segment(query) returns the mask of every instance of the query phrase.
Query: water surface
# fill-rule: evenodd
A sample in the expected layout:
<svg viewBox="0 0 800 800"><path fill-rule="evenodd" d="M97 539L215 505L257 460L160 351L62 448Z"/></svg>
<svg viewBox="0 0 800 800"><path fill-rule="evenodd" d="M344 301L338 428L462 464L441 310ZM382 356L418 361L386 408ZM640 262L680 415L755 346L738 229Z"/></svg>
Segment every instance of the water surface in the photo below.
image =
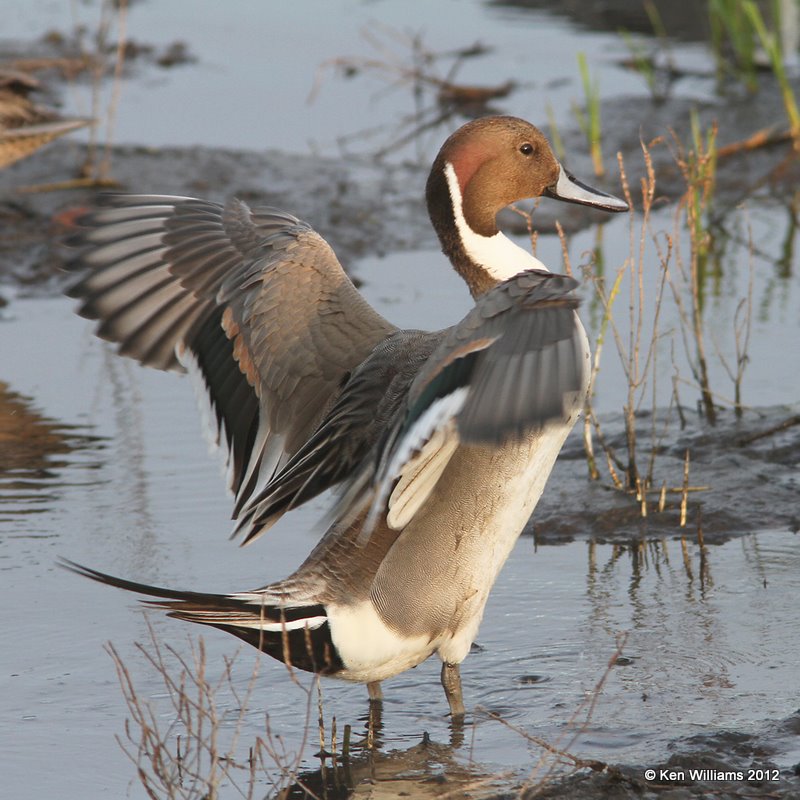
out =
<svg viewBox="0 0 800 800"><path fill-rule="evenodd" d="M218 462L208 454L189 381L139 368L97 341L67 300L7 284L1 292L11 302L0 310L0 669L4 786L16 797L145 796L116 740L129 717L105 643L113 642L141 694L167 728L174 715L160 679L135 644L155 636L189 656L199 631L154 612L145 618L128 595L77 578L53 566L58 555L143 582L221 592L249 588L283 577L303 559L318 537L325 497L293 513L255 545L241 551L227 540L230 506ZM573 521L563 544L534 547L531 535L521 538L490 599L478 644L462 668L469 717L463 737L435 755L450 776L469 763L481 776L507 770L506 786L525 777L542 753L519 733L490 715L553 743L572 741L571 751L586 758L646 767L676 751L734 759L770 759L785 771L800 760L791 714L798 708L796 670L800 655L797 619L800 550L786 508L777 509L754 532L700 548L693 525L684 538L675 530L616 544L599 544L591 522ZM200 144L281 151L282 190L317 163L297 153L339 154L338 137L389 121L410 109L405 89L379 97L383 83L328 77L314 104L305 103L319 62L343 54L369 54L358 29L372 19L407 28L408 4L340 2L282 6L252 2L230 7L212 3L132 4L130 36L159 44L185 38L200 63L163 72L137 66L124 88L116 140L150 146ZM414 3L413 20L433 49L456 48L479 38L496 50L462 68L464 82L498 83L512 75L524 84L504 110L539 121L548 101L560 123L570 120L569 104L580 97L574 53L586 50L606 97L639 93L641 111L630 104L610 125L630 127L651 114L641 81L616 63L624 51L616 34L579 31L558 17L472 3ZM752 328L743 399L758 408L796 402L800 369L798 283L792 253L796 224L783 201L762 190L724 220L730 234L720 269L709 282L705 311L711 343L729 362L735 357L734 324L752 278ZM387 253L384 241L371 242L349 264L371 302L397 324L433 328L457 321L470 305L467 291L446 268L429 231L420 236L411 224L402 233L416 248ZM392 765L416 769L423 731L439 744L452 740L435 660L388 681L380 746ZM303 749L301 768L316 769L315 746L302 737L311 678L293 682L282 665L263 659L240 739L244 748L269 725L292 752ZM597 247L611 275L629 254L628 220L622 217L572 233L568 249L575 269ZM657 406L670 402L673 376L689 376L675 305L665 300L660 325ZM220 632L204 632L209 674L222 675L226 658L235 657L234 686L244 688L259 657ZM322 684L325 718L364 731L365 688L327 681ZM32 1L9 23L8 36L37 36L43 27L72 24L64 6ZM617 413L626 397L622 366L608 342L597 387L597 410ZM628 635L621 659L609 675L589 721L580 709L606 672L621 635ZM563 265L557 237L540 237L538 256L557 270ZM741 492L758 492L764 474L757 459L741 476ZM581 314L595 334L603 312L587 288ZM724 397L733 389L717 355L711 359L712 383ZM689 79L679 87L683 97L711 97L709 80ZM673 231L674 207L664 206L653 219L654 231ZM218 698L230 733L238 702L223 690ZM710 62L695 43L676 50L685 63ZM194 190L217 194L213 163ZM645 293L652 298L659 276L657 267L644 271ZM79 110L85 98L80 85L68 96L67 109ZM697 391L681 381L680 400L691 410ZM369 152L375 140L353 140L345 149ZM433 152L444 134L439 128L421 148ZM617 305L624 317L630 291L626 281ZM664 445L676 450L681 434L675 426ZM647 243L646 264L657 265L656 247ZM796 478L788 465L782 479L790 490ZM351 176L376 174L357 162ZM562 468L582 475L582 465L569 461ZM413 195L420 196L425 174L418 173ZM645 331L654 314L646 304ZM418 155L409 147L396 158Z"/></svg>

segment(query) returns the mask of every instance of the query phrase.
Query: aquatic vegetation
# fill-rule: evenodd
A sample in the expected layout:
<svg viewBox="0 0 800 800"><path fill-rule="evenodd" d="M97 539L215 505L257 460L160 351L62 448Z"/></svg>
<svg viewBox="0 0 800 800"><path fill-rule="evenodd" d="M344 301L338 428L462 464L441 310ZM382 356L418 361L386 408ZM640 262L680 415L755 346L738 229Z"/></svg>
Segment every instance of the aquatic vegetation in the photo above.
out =
<svg viewBox="0 0 800 800"><path fill-rule="evenodd" d="M661 139L641 144L645 169L640 184L641 206L636 208L621 156L619 166L626 200L637 213L629 216L629 254L610 275L602 255L602 239L598 239L585 267L603 314L592 325L596 335L593 348L592 379L584 420L584 446L590 478L597 481L605 471L615 489L632 497L644 517L653 512L664 512L669 494L680 496L680 528L687 524L687 495L709 488L690 484L691 453L686 451L683 476L658 474L659 443L678 419L685 423L679 388L687 385L698 391L703 415L710 424L716 423L718 405L732 405L738 417L742 413L744 377L748 365L753 303L752 246L749 242L750 278L745 294L738 300L731 332L710 331L706 316L706 295L711 285L717 293L722 280L726 235L715 216L715 194L718 164L717 125L702 127L696 115L691 116L691 140L685 145L675 133L669 147L685 184L684 192L675 208L672 232L653 222L652 213L656 195L656 173L650 148L665 145ZM595 383L609 338L613 344L626 381L626 397L622 407L625 430L624 444L609 440L593 408ZM667 409L658 403L658 384L666 373L663 351L667 343L671 345L672 401ZM715 356L734 386L732 401L712 385L710 361ZM667 286L672 303L668 316L679 321L673 331L661 331L660 324ZM654 289L644 292L645 274L660 270ZM685 358L676 360L675 344L682 346ZM642 430L642 410L649 426L649 431Z"/></svg>
<svg viewBox="0 0 800 800"><path fill-rule="evenodd" d="M666 98L673 78L677 73L672 55L667 31L657 7L652 0L644 0L643 6L651 25L656 40L654 53L626 30L620 30L620 34L631 56L631 65L643 78L654 101L661 102Z"/></svg>
<svg viewBox="0 0 800 800"><path fill-rule="evenodd" d="M770 7L772 26L768 27L758 5L752 0L709 0L709 17L712 31L711 46L718 68L719 79L729 74L741 81L752 93L758 89L758 68L767 68L774 76L779 85L789 125L797 148L800 137L800 114L791 84L788 79L785 66L787 57L781 35L784 25L781 0L773 0Z"/></svg>
<svg viewBox="0 0 800 800"><path fill-rule="evenodd" d="M641 143L646 175L641 180L641 216L629 215L629 255L617 269L609 287L602 266L598 269L597 254L593 254L586 270L604 310L594 348L591 378L584 419L584 445L590 477L596 481L600 476L593 440L596 436L600 444L615 489L634 495L641 508L642 516L648 516L647 493L653 485L656 451L658 438L655 429L657 423L656 404L659 322L667 274L666 263L662 262L661 275L655 299L646 298L644 290L644 272L652 268L647 247L656 187L656 179L649 144ZM611 334L626 380L626 398L623 408L625 431L625 451L623 455L604 438L601 425L592 405L595 385L607 339ZM651 449L647 457L647 468L640 467L636 414L647 394L651 394L653 407ZM629 305L625 331L614 312L624 279L628 280ZM631 208L635 207L623 160L620 154L619 166L625 199ZM649 302L653 304L652 327L646 336L644 327Z"/></svg>
<svg viewBox="0 0 800 800"><path fill-rule="evenodd" d="M746 17L768 57L770 66L780 87L783 101L790 127L790 131L794 140L795 149L800 149L800 115L794 93L787 76L785 66L785 55L780 37L775 31L768 30L758 7L753 0L743 0L743 9ZM775 0L773 4L773 11L776 27L780 30L780 4Z"/></svg>
<svg viewBox="0 0 800 800"><path fill-rule="evenodd" d="M585 53L579 52L577 56L582 85L584 93L585 111L578 104L573 104L573 111L580 127L586 138L592 160L595 175L599 177L605 175L601 144L601 120L599 82L591 77Z"/></svg>
<svg viewBox="0 0 800 800"><path fill-rule="evenodd" d="M643 77L650 93L654 100L659 99L658 82L654 61L644 46L627 31L621 29L620 34L631 55L632 63L633 68Z"/></svg>
<svg viewBox="0 0 800 800"><path fill-rule="evenodd" d="M725 76L732 75L742 82L751 92L757 89L756 62L756 41L745 11L743 0L709 0L708 10L711 33L710 45L717 67L717 80L721 83Z"/></svg>
<svg viewBox="0 0 800 800"><path fill-rule="evenodd" d="M710 34L708 45L716 67L716 90L721 96L729 93L731 81L740 83L751 93L757 92L760 85L760 74L766 73L774 77L779 86L791 136L795 143L795 149L800 148L800 113L794 91L786 69L787 60L791 57L786 48L790 45L791 36L788 32L797 23L784 19L784 12L789 10L786 1L772 0L769 6L771 25L766 22L759 4L752 0L708 0L708 15ZM642 76L654 101L659 102L664 99L671 80L684 74L677 69L670 54L668 33L655 5L649 0L644 5L652 26L655 44L649 48L624 29L619 33L631 56L629 66ZM775 132L764 127L759 146L768 144L776 139ZM662 66L656 66L656 59L651 50L658 54ZM755 136L749 145L755 147Z"/></svg>
<svg viewBox="0 0 800 800"><path fill-rule="evenodd" d="M691 115L691 127L692 143L689 148L684 147L677 136L673 135L677 148L673 155L687 186L678 208L684 210L690 245L687 283L689 290L690 313L685 312L680 293L673 284L673 292L685 327L690 328L695 353L690 363L696 382L700 388L703 410L708 421L713 424L717 418L710 382L705 342L703 315L704 289L707 280L710 262L713 256L714 238L711 229L711 222L717 165L717 123L712 123L704 135L697 114L693 111ZM683 266L679 250L676 254L679 268Z"/></svg>
<svg viewBox="0 0 800 800"><path fill-rule="evenodd" d="M790 130L796 149L800 148L800 111L786 71L787 56L781 34L785 23L782 13L783 4L778 0L773 0L770 6L772 26L768 26L760 9L754 0L710 0L709 12L712 34L711 45L718 67L718 76L731 75L742 82L752 92L758 91L758 70L763 67L769 70L779 85Z"/></svg>

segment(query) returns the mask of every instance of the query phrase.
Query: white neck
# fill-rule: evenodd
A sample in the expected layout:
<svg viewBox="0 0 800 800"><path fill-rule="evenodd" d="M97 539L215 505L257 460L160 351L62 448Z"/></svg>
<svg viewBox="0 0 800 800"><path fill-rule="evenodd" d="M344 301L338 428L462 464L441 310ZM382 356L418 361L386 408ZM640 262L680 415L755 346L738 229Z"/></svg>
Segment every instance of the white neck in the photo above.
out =
<svg viewBox="0 0 800 800"><path fill-rule="evenodd" d="M454 214L455 224L467 255L475 263L482 267L496 280L503 281L525 270L534 269L549 271L546 266L529 252L513 242L500 231L491 236L483 236L477 233L469 226L464 217L461 190L455 171L451 163L447 162L445 166L445 173Z"/></svg>

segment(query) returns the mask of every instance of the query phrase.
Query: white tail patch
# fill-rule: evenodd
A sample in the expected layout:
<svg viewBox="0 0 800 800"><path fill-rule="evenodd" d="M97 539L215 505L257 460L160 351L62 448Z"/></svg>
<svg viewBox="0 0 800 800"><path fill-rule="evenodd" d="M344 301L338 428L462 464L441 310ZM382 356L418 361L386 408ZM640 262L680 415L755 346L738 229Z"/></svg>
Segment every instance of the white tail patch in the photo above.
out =
<svg viewBox="0 0 800 800"><path fill-rule="evenodd" d="M254 618L251 623L237 621L235 626L243 628L248 628L270 632L279 633L284 631L303 630L301 629L315 630L328 621L328 616L316 616L312 617L289 621L268 621Z"/></svg>

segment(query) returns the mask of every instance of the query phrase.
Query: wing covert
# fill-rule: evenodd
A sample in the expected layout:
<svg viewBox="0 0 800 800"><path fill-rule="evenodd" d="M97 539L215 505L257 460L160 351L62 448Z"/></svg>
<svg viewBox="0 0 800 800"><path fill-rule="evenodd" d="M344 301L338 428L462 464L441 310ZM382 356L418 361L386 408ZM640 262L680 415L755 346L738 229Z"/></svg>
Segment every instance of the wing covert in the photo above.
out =
<svg viewBox="0 0 800 800"><path fill-rule="evenodd" d="M448 462L461 443L498 446L555 422L564 421L580 408L588 376L586 339L575 313L579 301L572 293L578 283L571 278L531 269L501 283L476 301L476 306L460 323L447 330L411 385L405 405L362 469L347 483L333 517L352 518L369 505L369 512L361 540L368 536L379 515L386 513L389 527L402 528L412 519L445 471Z"/></svg>

